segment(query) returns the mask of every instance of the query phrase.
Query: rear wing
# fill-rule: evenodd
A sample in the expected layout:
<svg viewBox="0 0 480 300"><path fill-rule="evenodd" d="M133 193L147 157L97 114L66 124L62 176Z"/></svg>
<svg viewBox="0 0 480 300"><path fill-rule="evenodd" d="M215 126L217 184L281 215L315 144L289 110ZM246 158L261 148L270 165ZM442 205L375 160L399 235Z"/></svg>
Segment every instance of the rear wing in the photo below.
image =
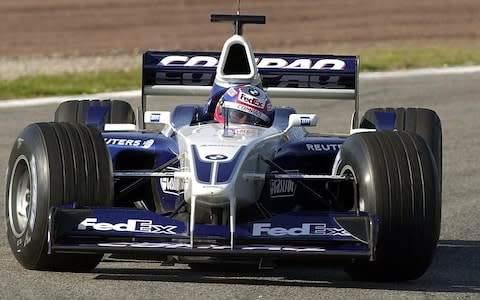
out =
<svg viewBox="0 0 480 300"><path fill-rule="evenodd" d="M357 56L308 55L255 53L255 61L263 87L268 95L273 98L298 98L355 100L355 108L352 125L358 129L358 113L359 109L358 92L358 77L359 61ZM142 112L146 111L147 95L204 96L207 101L213 85L221 52L170 52L148 51L143 54L142 83Z"/></svg>

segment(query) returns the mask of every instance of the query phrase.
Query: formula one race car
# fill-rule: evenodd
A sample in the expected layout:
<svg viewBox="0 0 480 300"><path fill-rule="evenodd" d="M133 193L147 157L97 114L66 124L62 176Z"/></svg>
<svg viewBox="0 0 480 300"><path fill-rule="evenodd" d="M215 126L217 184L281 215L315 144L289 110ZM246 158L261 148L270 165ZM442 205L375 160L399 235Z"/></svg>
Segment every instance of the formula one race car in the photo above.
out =
<svg viewBox="0 0 480 300"><path fill-rule="evenodd" d="M8 165L6 184L6 208L8 240L15 258L27 269L81 271L94 269L105 253L138 257L146 255L171 262L244 261L263 263L298 257L314 261L324 257L348 259L347 273L355 280L411 280L423 275L431 263L439 236L441 209L442 135L440 120L434 111L418 108L377 108L369 110L359 119L358 80L358 57L348 56L254 53L249 42L242 34L242 26L249 23L264 24L265 16L238 15L212 15L211 21L234 23L236 33L226 41L221 52L167 52L149 51L143 54L142 106L135 112L127 101L115 100L63 101L55 111L55 122L30 124L19 135L13 146ZM298 113L292 107L273 107L269 97L353 100L355 104L350 133L342 135L321 135L308 133L305 127L316 126L317 115ZM154 96L193 96L208 96L208 105L178 105L172 112L147 110L147 100Z"/></svg>

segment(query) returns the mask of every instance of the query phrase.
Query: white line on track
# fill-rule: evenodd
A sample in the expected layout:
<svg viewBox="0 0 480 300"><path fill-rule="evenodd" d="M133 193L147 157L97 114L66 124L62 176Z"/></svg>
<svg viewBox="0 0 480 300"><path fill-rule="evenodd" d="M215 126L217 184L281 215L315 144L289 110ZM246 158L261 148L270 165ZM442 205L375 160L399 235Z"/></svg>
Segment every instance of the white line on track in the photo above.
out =
<svg viewBox="0 0 480 300"><path fill-rule="evenodd" d="M32 98L23 99L5 100L0 100L0 108L9 108L31 106L37 106L44 105L57 104L68 100L81 99L95 99L132 98L141 96L141 90L133 90L131 91L115 92L84 95L58 96L54 97Z"/></svg>
<svg viewBox="0 0 480 300"><path fill-rule="evenodd" d="M0 100L0 109L5 108L10 108L30 106L35 106L57 104L70 99L116 99L140 97L142 92L139 90L133 90L129 91L96 94L88 95L63 96L38 98L6 100ZM478 73L480 72L480 66L462 66L460 67L436 68L430 68L411 70L407 70L384 72L363 72L359 75L361 80L391 79L421 76L448 75Z"/></svg>
<svg viewBox="0 0 480 300"><path fill-rule="evenodd" d="M378 79L399 78L403 78L421 76L446 75L465 74L476 73L480 72L480 66L461 66L457 67L433 68L429 68L410 70L406 70L383 72L365 72L360 74L360 79Z"/></svg>

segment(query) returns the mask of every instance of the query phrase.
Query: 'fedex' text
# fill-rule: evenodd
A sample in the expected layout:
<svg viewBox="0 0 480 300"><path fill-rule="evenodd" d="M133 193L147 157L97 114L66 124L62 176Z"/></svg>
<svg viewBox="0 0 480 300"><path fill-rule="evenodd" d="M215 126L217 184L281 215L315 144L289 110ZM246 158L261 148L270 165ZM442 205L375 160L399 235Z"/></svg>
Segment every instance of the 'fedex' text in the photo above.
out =
<svg viewBox="0 0 480 300"><path fill-rule="evenodd" d="M78 225L77 230L87 230L91 229L101 231L133 232L140 233L157 233L174 235L176 234L175 230L178 226L170 225L161 225L155 224L150 220L130 219L125 223L120 223L114 224L103 222L97 222L97 218L86 218Z"/></svg>

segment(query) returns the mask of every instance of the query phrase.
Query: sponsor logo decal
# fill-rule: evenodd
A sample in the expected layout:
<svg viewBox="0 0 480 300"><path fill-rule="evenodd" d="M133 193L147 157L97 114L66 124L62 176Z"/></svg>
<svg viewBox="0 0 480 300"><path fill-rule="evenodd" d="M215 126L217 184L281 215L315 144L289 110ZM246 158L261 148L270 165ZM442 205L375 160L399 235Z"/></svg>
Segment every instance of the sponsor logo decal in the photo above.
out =
<svg viewBox="0 0 480 300"><path fill-rule="evenodd" d="M256 109L246 105L241 104L237 104L235 108L241 111L248 113L257 117L265 121L269 121L269 117L262 112Z"/></svg>
<svg viewBox="0 0 480 300"><path fill-rule="evenodd" d="M309 143L305 144L308 151L327 152L336 152L340 150L341 144L307 144Z"/></svg>
<svg viewBox="0 0 480 300"><path fill-rule="evenodd" d="M270 182L270 197L273 198L285 197L294 196L295 194L296 188L296 184L294 181L287 179L271 179Z"/></svg>
<svg viewBox="0 0 480 300"><path fill-rule="evenodd" d="M159 113L152 113L150 116L150 122L155 123L159 123L161 118L161 114Z"/></svg>
<svg viewBox="0 0 480 300"><path fill-rule="evenodd" d="M168 194L177 195L184 193L184 181L180 179L176 178L161 178L159 179L161 188L162 189L164 193Z"/></svg>
<svg viewBox="0 0 480 300"><path fill-rule="evenodd" d="M130 219L125 223L120 223L114 224L103 222L98 222L97 218L85 218L77 227L78 230L87 230L110 231L124 232L145 233L165 234L174 235L176 234L175 229L176 231L177 226L171 225L167 225L153 224L152 220L134 219Z"/></svg>
<svg viewBox="0 0 480 300"><path fill-rule="evenodd" d="M240 98L239 96L240 101L244 102L245 103L256 107L263 108L265 104L264 102L259 101L259 99L257 98L242 92L241 94L240 92Z"/></svg>
<svg viewBox="0 0 480 300"><path fill-rule="evenodd" d="M257 68L275 68L298 69L313 69L336 70L343 70L347 67L345 61L338 59L308 59L310 58L296 59L291 61L281 58L263 57L265 58L256 58ZM164 66L182 66L186 67L190 66L203 67L216 67L218 63L218 59L213 56L197 56L171 55L163 58L158 64Z"/></svg>
<svg viewBox="0 0 480 300"><path fill-rule="evenodd" d="M139 147L147 149L151 147L154 143L155 142L153 139L143 140L135 139L137 140L131 139L126 139L108 138L104 138L104 140L107 145L124 146Z"/></svg>
<svg viewBox="0 0 480 300"><path fill-rule="evenodd" d="M166 66L170 65L179 66L190 66L211 67L215 67L218 62L218 58L211 56L191 56L193 57L178 55L173 55L171 56L167 56L162 59L158 65L162 65Z"/></svg>
<svg viewBox="0 0 480 300"><path fill-rule="evenodd" d="M258 90L251 88L248 89L249 94L256 97L260 95L258 94L260 94Z"/></svg>
<svg viewBox="0 0 480 300"><path fill-rule="evenodd" d="M311 123L311 118L309 117L301 117L300 120L301 125L306 126L310 125Z"/></svg>
<svg viewBox="0 0 480 300"><path fill-rule="evenodd" d="M230 130L232 130L233 134L237 135L246 136L253 136L251 137L257 136L261 134L261 130L260 130L256 128L234 128Z"/></svg>
<svg viewBox="0 0 480 300"><path fill-rule="evenodd" d="M328 228L325 223L304 223L299 227L286 228L280 227L271 227L271 223L257 223L253 225L252 232L252 236L262 236L266 235L271 236L352 236L349 232L342 228Z"/></svg>
<svg viewBox="0 0 480 300"><path fill-rule="evenodd" d="M342 70L346 68L346 64L343 60L337 59L320 59L316 60L308 59L297 59L292 62L288 62L288 61L282 58L265 58L261 59L257 59L257 68L276 68L299 69L317 69L338 70Z"/></svg>
<svg viewBox="0 0 480 300"><path fill-rule="evenodd" d="M153 139L149 139L149 140L144 141L142 147L143 148L147 149L151 147L154 143L154 140Z"/></svg>
<svg viewBox="0 0 480 300"><path fill-rule="evenodd" d="M313 57L292 59L294 58L264 57L255 59L258 69L271 69L266 73L273 72L277 72L282 69L289 70L316 70L339 71L347 70L347 62L353 58L344 60L337 58L327 58ZM343 75L337 75L333 74L329 76L324 75L274 74L263 74L261 79L265 82L271 82L270 85L278 87L320 88L347 88L340 80ZM192 72L185 70L185 72L172 72L163 70L155 73L155 80L156 84L207 85L213 84L215 73L207 72L203 73L199 70ZM168 55L162 57L157 66L185 68L191 67L200 68L215 68L218 64L218 58L214 56L204 55ZM355 69L355 66L350 67Z"/></svg>
<svg viewBox="0 0 480 300"><path fill-rule="evenodd" d="M229 88L226 93L230 96L233 97L238 93L236 89L232 87L233 88Z"/></svg>
<svg viewBox="0 0 480 300"><path fill-rule="evenodd" d="M228 159L228 157L224 155L220 154L211 154L204 157L207 158L205 159L217 161L220 160L224 160Z"/></svg>

